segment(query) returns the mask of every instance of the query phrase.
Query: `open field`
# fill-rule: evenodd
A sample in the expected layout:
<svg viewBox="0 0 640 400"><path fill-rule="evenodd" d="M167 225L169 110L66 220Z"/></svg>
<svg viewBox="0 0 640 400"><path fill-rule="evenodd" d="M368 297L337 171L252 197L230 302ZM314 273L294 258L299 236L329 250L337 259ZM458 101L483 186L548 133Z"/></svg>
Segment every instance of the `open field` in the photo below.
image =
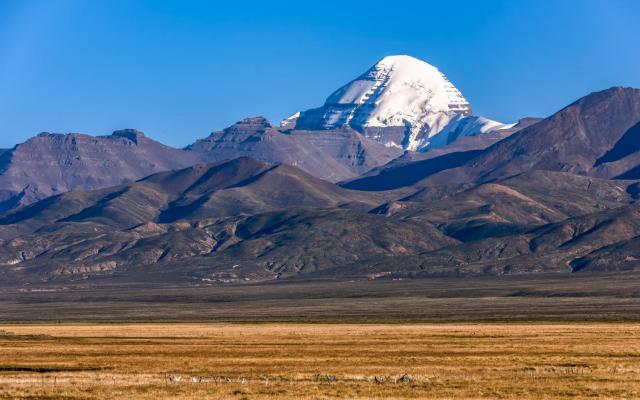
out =
<svg viewBox="0 0 640 400"><path fill-rule="evenodd" d="M619 323L559 324L301 324L198 324L176 323L172 324L97 324L3 325L0 340L0 398L60 399L169 398L202 399L327 399L331 398L372 399L427 398L431 399L470 398L476 399L607 398L638 398L640 394L640 325Z"/></svg>
<svg viewBox="0 0 640 400"><path fill-rule="evenodd" d="M322 281L213 286L165 286L153 283L88 285L79 282L71 286L48 284L0 289L0 398L59 399L165 398L210 399L323 399L338 398L385 399L418 398L441 399L640 398L640 274L561 275L395 281Z"/></svg>

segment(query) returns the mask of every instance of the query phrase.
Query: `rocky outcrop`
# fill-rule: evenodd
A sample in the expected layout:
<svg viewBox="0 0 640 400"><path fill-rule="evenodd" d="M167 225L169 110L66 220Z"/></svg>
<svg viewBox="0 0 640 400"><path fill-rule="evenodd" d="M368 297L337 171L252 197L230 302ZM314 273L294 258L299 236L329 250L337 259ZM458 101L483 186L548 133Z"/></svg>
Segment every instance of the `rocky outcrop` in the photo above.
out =
<svg viewBox="0 0 640 400"><path fill-rule="evenodd" d="M111 136L93 136L75 133L69 134L43 133L0 154L0 211L31 203L46 197L78 189L95 189L137 180L153 173L193 165L199 161L197 155L166 146L146 137L143 133L136 130L115 131Z"/></svg>

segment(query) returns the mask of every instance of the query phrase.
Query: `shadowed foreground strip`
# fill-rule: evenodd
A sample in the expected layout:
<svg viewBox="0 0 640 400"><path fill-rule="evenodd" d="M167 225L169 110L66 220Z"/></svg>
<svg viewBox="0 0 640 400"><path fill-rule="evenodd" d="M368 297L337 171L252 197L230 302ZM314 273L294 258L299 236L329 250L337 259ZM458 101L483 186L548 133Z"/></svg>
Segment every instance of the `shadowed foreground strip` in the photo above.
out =
<svg viewBox="0 0 640 400"><path fill-rule="evenodd" d="M601 324L434 324L410 325L292 324L183 324L62 325L0 325L0 398L79 399L143 398L227 399L414 398L497 398L528 399L551 398L638 398L640 394L640 325L619 323Z"/></svg>

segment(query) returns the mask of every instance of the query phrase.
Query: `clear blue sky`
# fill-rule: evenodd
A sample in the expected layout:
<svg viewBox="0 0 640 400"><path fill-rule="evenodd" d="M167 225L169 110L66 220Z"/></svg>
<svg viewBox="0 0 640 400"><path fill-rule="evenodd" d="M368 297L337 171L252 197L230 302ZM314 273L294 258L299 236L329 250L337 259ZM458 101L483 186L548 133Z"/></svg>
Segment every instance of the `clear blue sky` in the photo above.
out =
<svg viewBox="0 0 640 400"><path fill-rule="evenodd" d="M545 116L587 93L616 85L640 87L640 0L586 0L432 1L228 1L18 0L0 0L0 147L10 147L41 131L107 134L118 128L135 127L168 144L180 147L249 115L263 115L276 122L295 111L321 105L332 91L364 71L378 59L388 54L409 54L439 66L470 101L477 114L507 122L529 115Z"/></svg>

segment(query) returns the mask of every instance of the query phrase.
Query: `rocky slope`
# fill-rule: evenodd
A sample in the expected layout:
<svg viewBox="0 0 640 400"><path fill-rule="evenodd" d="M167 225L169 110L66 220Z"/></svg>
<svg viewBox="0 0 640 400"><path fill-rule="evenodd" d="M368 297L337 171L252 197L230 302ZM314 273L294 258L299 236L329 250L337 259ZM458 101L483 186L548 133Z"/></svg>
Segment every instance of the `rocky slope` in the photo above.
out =
<svg viewBox="0 0 640 400"><path fill-rule="evenodd" d="M537 169L552 170L599 177L612 178L627 172L628 165L620 162L622 158L632 157L632 154L620 155L607 160L606 155L627 135L633 135L635 127L640 121L640 90L636 89L618 87L588 95L548 118L496 144L475 159L466 169L478 171L472 174L485 179L511 175L528 170ZM628 150L633 153L634 148Z"/></svg>
<svg viewBox="0 0 640 400"><path fill-rule="evenodd" d="M640 121L640 89L616 87L588 95L545 119L519 131L483 150L455 152L438 157L378 169L374 174L346 183L345 187L376 190L387 190L409 185L430 185L460 183L479 183L507 177L533 170L557 171L603 178L634 178L640 155L633 143L638 140L634 137L638 130L637 125Z"/></svg>
<svg viewBox="0 0 640 400"><path fill-rule="evenodd" d="M13 209L66 191L102 188L136 180L156 172L181 168L203 162L212 162L247 156L271 163L280 163L298 167L314 176L333 182L349 180L382 166L402 155L405 150L451 148L456 142L467 148L480 148L505 137L512 132L507 126L479 117L471 116L471 108L459 91L434 67L408 56L391 56L382 60L366 73L331 96L318 119L312 110L285 120L278 128L262 117L248 118L198 141L184 149L175 149L153 141L140 132L133 129L118 131L109 136L92 136L73 133L67 135L43 133L9 150L0 150L0 211Z"/></svg>
<svg viewBox="0 0 640 400"><path fill-rule="evenodd" d="M175 149L152 140L139 131L131 130L116 131L111 136L93 136L82 134L57 134L43 133L9 150L0 150L0 212L17 208L51 196L75 190L88 190L108 187L137 180L157 172L173 170L205 162L213 162L248 156L267 162L296 166L313 175L332 182L354 178L372 168L385 164L401 154L401 150L386 147L375 141L366 138L351 129L340 129L328 132L294 131L274 127L264 118L256 117L243 120L220 132L216 132L184 149Z"/></svg>
<svg viewBox="0 0 640 400"><path fill-rule="evenodd" d="M131 130L97 138L75 135L43 135L26 148L0 152L0 176L36 180L42 167L44 182L56 178L63 184L93 185L92 175L102 177L99 164L109 173L102 179L115 179L117 170L132 171L130 176L154 165L142 155L158 156L174 164L201 159L232 159L156 173L134 182L117 181L115 186L93 190L73 190L0 213L0 282L14 284L82 281L137 278L202 284L284 279L395 279L411 277L632 271L640 268L640 181L636 180L639 164L640 89L615 88L588 95L546 119L523 121L508 132L493 131L492 137L468 136L423 154L405 153L398 158L395 146L388 147L347 126L327 131L307 131L285 127L275 127L262 118L250 118L180 151L164 147ZM332 178L359 173L373 166L373 170L359 178L338 185L315 177L307 171L332 171ZM263 160L234 156L251 153L259 154ZM263 162L267 159L286 159L288 164ZM18 165L32 166L20 176ZM374 166L385 159L392 160L383 167ZM112 150L125 159L111 155Z"/></svg>
<svg viewBox="0 0 640 400"><path fill-rule="evenodd" d="M92 136L81 134L57 134L43 133L0 154L0 211L31 203L49 196L78 189L92 189L111 186L136 180L153 173L193 165L199 161L196 155L166 146L146 137L143 133L135 130L115 131L111 136Z"/></svg>
<svg viewBox="0 0 640 400"><path fill-rule="evenodd" d="M234 254L276 254L245 273L273 275L266 267L272 262L281 263L284 269L297 268L278 260L286 254L293 260L310 256L319 265L332 258L333 264L339 262L335 250L344 248L342 257L363 258L354 251L359 246L368 249L368 257L378 253L391 254L406 252L410 249L431 249L455 241L440 233L431 225L420 226L373 215L365 212L385 200L386 196L378 196L347 190L309 175L295 167L267 164L247 157L213 164L198 165L181 170L156 174L134 183L101 190L67 193L52 197L3 215L0 219L0 275L40 279L74 279L95 274L125 273L128 269L177 261L185 262L194 257L214 255L219 258L207 261L210 266L221 264L228 266L226 259ZM341 239L350 229L363 237L343 243ZM290 241L308 249L290 254ZM422 238L414 243L401 244L409 235ZM316 247L319 240L322 244L314 256L309 246Z"/></svg>
<svg viewBox="0 0 640 400"><path fill-rule="evenodd" d="M251 159L243 158L214 164L200 165L177 171L156 174L132 184L88 192L73 192L49 198L0 217L0 277L6 282L60 282L100 278L153 275L155 281L166 279L219 283L279 279L341 278L370 279L549 272L609 271L600 257L616 260L611 270L628 270L636 267L636 247L626 243L640 232L640 215L637 211L637 181L599 179L566 173L537 170L494 182L436 191L425 187L407 195L397 192L376 193L347 190L313 177L293 167L267 164ZM625 258L611 252L613 247L624 249Z"/></svg>
<svg viewBox="0 0 640 400"><path fill-rule="evenodd" d="M187 151L196 154L198 158L210 161L218 161L243 156L247 156L271 163L282 163L297 167L317 177L333 182L355 177L369 169L386 163L401 154L401 150L388 148L375 141L366 138L350 129L339 129L323 132L291 130L275 127L263 117L255 117L245 119L221 131L212 133L209 137L202 139L187 147Z"/></svg>
<svg viewBox="0 0 640 400"><path fill-rule="evenodd" d="M32 233L49 225L59 223L82 223L89 222L123 229L147 222L157 222L161 223L188 220L197 221L208 218L219 218L243 214L250 214L293 207L344 207L368 210L387 196L373 196L369 194L345 189L314 177L294 167L286 165L273 165L249 158L238 158L232 160L209 164L200 164L180 170L158 173L136 182L92 191L74 191L51 197L27 206L7 212L0 216L0 238L7 239L13 236L10 232Z"/></svg>

